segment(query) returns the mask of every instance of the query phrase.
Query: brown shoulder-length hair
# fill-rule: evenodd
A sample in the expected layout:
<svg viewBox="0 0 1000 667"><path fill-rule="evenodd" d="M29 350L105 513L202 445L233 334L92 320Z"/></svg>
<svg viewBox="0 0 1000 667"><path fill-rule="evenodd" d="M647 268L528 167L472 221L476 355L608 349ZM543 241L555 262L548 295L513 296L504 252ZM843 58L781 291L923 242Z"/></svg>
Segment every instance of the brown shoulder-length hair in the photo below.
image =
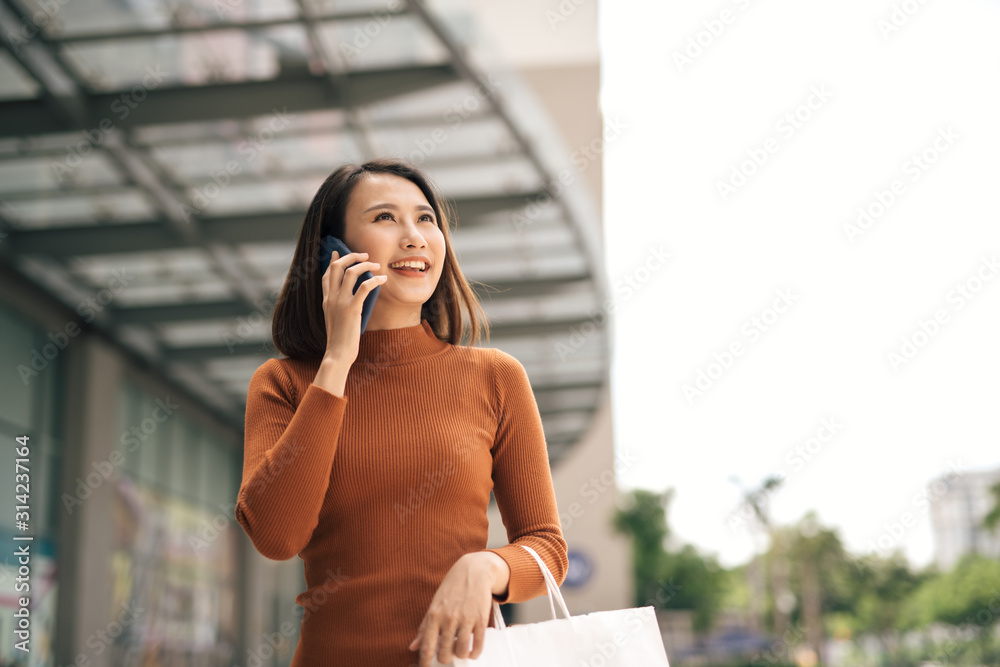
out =
<svg viewBox="0 0 1000 667"><path fill-rule="evenodd" d="M429 178L410 163L400 159L382 158L359 164L346 164L336 169L321 185L308 208L299 235L290 270L276 303L272 320L272 339L277 350L289 358L318 360L326 353L327 339L319 258L322 239L328 234L343 239L348 200L355 186L366 174L387 173L406 178L418 186L434 211L445 241L445 258L442 272L435 290L421 310L421 319L427 319L437 337L453 344L461 344L464 335L463 310L469 315L469 344L475 344L483 334L488 340L489 331L488 321L475 293L461 271L451 246L450 231L455 219L446 199L440 196Z"/></svg>

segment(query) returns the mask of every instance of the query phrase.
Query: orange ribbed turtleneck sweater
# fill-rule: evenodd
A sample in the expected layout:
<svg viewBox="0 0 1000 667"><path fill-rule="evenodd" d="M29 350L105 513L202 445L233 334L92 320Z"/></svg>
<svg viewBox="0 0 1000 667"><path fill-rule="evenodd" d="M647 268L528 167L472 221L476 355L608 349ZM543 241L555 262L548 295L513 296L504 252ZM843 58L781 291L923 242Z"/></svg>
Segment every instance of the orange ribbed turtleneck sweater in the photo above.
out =
<svg viewBox="0 0 1000 667"><path fill-rule="evenodd" d="M305 609L292 667L410 667L418 663L419 653L408 649L441 581L460 555L487 550L500 555L511 568L507 595L497 602L521 602L547 593L543 578L531 555L517 544L529 545L541 556L559 583L566 579L568 549L561 530L540 415L524 368L514 357L497 349L453 345L437 338L426 319L416 326L362 333L357 358L350 370L342 398L312 383L320 363L288 359L269 359L253 374L248 391L245 427L245 456L235 515L257 550L269 559L286 560L298 554L304 562L307 589L294 600ZM486 550L488 531L487 509L492 488L510 544Z"/></svg>

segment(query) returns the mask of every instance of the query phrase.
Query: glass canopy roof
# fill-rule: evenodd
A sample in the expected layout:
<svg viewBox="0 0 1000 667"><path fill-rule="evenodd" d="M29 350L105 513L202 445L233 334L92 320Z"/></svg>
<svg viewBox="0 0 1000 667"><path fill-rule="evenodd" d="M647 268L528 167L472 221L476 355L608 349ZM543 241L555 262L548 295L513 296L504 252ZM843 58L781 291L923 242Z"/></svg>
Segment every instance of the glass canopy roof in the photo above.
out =
<svg viewBox="0 0 1000 667"><path fill-rule="evenodd" d="M478 72L461 37L419 0L405 0L9 0L0 6L0 30L14 38L0 54L0 189L0 258L73 308L124 274L128 283L93 323L241 427L249 376L274 352L266 320L231 348L225 335L281 289L306 207L323 179L339 164L385 155L407 158L424 168L455 206L459 220L453 238L463 269L479 292L495 333L488 345L507 350L524 364L535 389L553 462L586 432L608 377L607 333L598 309L606 299L597 255L584 242L597 226L578 203L589 194L579 181L558 189L551 186L559 163L546 132L524 126L538 107L512 84L514 73ZM579 329L588 332L568 356L557 351ZM503 103L493 89L502 74Z"/></svg>

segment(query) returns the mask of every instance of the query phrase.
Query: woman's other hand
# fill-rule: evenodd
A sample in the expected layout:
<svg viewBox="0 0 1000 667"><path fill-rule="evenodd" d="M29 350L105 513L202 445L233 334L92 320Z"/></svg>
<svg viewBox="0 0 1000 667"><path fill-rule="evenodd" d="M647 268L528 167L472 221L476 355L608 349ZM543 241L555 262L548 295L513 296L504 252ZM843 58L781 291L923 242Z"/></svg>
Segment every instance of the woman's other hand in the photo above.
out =
<svg viewBox="0 0 1000 667"><path fill-rule="evenodd" d="M420 667L430 667L436 650L438 663L447 664L455 657L476 659L480 656L492 606L492 596L497 588L506 589L509 578L509 568L504 560L495 553L483 551L465 554L457 560L442 581L409 649L420 651Z"/></svg>

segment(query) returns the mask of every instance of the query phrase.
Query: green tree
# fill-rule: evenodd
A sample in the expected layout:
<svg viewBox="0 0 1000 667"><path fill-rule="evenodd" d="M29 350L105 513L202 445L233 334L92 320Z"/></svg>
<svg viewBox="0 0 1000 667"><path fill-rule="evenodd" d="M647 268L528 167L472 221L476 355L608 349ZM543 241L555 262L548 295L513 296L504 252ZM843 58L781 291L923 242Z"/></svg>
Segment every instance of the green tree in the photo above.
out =
<svg viewBox="0 0 1000 667"><path fill-rule="evenodd" d="M855 572L850 629L856 635L871 634L878 638L886 653L894 662L900 653L899 630L908 628L903 616L904 606L928 575L912 572L906 558L898 551L889 557L865 557L863 567L856 567Z"/></svg>
<svg viewBox="0 0 1000 667"><path fill-rule="evenodd" d="M805 637L809 646L815 653L818 659L822 660L821 652L824 636L824 615L843 606L847 596L846 573L850 566L848 557L836 530L822 526L814 512L809 512L795 526L783 532L787 535L782 538L788 545L786 553L791 565L792 580L800 595L799 619L805 627Z"/></svg>
<svg viewBox="0 0 1000 667"><path fill-rule="evenodd" d="M665 604L663 608L689 609L694 611L693 628L696 632L704 632L710 629L719 610L726 592L726 575L714 557L701 555L692 545L684 545L679 551L666 554L663 572L664 579L671 582L676 582L674 587L675 595Z"/></svg>
<svg viewBox="0 0 1000 667"><path fill-rule="evenodd" d="M762 618L764 614L765 591L764 584L765 578L771 582L771 594L772 626L776 635L783 636L788 626L788 612L787 603L790 598L787 581L788 565L784 553L784 542L777 527L773 522L770 515L770 499L781 487L785 479L777 475L769 475L755 488L748 490L739 478L731 476L730 480L742 489L741 507L748 507L751 511L753 530L757 536L767 538L769 553L764 559L753 558L747 569L752 589L751 601L751 612L756 620L758 630L763 627ZM765 563L767 567L766 573L763 568ZM757 548L755 539L755 552Z"/></svg>
<svg viewBox="0 0 1000 667"><path fill-rule="evenodd" d="M697 633L710 629L726 592L726 573L713 557L701 555L692 545L685 545L675 552L667 551L666 543L669 532L667 521L667 508L674 492L670 489L661 494L639 488L625 497L625 508L616 510L613 524L616 530L631 536L633 545L633 566L635 575L634 602L636 606L652 605L664 609L686 609L694 612L693 627Z"/></svg>
<svg viewBox="0 0 1000 667"><path fill-rule="evenodd" d="M990 512L984 517L983 526L988 530L995 530L1000 524L1000 482L996 482L990 489L993 499L993 506Z"/></svg>
<svg viewBox="0 0 1000 667"><path fill-rule="evenodd" d="M615 529L632 537L632 556L635 579L634 589L636 605L644 606L646 600L662 597L663 581L661 577L665 561L665 542L669 532L666 520L666 508L672 498L673 490L668 490L661 494L642 489L638 489L624 497L626 508L616 510L614 521Z"/></svg>
<svg viewBox="0 0 1000 667"><path fill-rule="evenodd" d="M935 622L958 626L975 633L978 655L975 660L982 663L996 662L1000 656L993 645L992 639L1000 614L1000 561L969 553L949 572L928 578L906 601L901 611L900 624L904 627L923 627ZM953 662L953 655L932 656L940 662Z"/></svg>

